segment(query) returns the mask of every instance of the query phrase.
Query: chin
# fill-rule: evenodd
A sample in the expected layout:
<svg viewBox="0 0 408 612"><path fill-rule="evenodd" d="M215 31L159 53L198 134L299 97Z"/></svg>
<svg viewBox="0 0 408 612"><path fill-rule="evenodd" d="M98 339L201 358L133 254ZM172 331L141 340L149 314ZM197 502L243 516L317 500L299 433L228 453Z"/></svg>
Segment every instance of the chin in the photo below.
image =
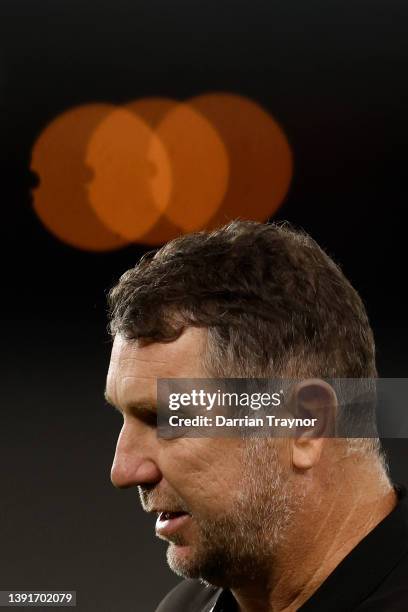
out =
<svg viewBox="0 0 408 612"><path fill-rule="evenodd" d="M197 560L192 547L193 546L170 543L167 552L167 561L171 570L178 575L184 578L200 578L200 565Z"/></svg>
<svg viewBox="0 0 408 612"><path fill-rule="evenodd" d="M171 543L167 551L167 561L169 566L172 571L183 578L192 579L198 579L207 584L225 588L235 583L236 568L230 562L226 555L216 553L212 551L201 551L190 545L183 545Z"/></svg>

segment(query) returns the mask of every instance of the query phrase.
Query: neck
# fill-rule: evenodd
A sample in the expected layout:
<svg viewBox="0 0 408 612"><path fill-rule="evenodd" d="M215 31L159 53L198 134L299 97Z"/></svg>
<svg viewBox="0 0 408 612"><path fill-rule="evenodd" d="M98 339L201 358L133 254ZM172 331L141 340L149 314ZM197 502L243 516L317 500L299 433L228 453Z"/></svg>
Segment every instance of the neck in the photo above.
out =
<svg viewBox="0 0 408 612"><path fill-rule="evenodd" d="M232 590L241 612L294 612L305 603L335 568L368 533L392 511L396 504L396 495L391 485L379 468L374 468L371 462L360 460L357 464L354 456L343 461L342 476L333 485L314 483L296 520L290 527L283 541L274 553L270 572L261 579L243 584Z"/></svg>

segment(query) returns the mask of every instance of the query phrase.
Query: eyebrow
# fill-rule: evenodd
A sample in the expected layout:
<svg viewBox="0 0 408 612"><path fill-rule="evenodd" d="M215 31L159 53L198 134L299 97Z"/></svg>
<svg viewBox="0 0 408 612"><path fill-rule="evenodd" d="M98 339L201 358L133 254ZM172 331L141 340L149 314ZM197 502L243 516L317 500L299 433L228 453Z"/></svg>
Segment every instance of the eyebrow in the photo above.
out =
<svg viewBox="0 0 408 612"><path fill-rule="evenodd" d="M155 424L157 420L157 414L156 409L153 402L148 400L142 400L134 402L130 402L126 407L125 411L118 407L113 401L105 390L104 394L104 398L106 402L122 415L126 412L131 414L131 415L148 424Z"/></svg>

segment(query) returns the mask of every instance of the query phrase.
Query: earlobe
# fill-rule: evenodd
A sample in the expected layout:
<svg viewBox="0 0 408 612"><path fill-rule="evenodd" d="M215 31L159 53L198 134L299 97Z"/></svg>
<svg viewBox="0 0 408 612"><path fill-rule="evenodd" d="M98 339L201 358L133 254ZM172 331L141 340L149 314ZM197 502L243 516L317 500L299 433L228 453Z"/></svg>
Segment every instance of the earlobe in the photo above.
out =
<svg viewBox="0 0 408 612"><path fill-rule="evenodd" d="M292 461L293 467L299 470L308 470L316 466L319 462L324 442L322 438L313 438L301 436L300 437L294 438L292 442Z"/></svg>

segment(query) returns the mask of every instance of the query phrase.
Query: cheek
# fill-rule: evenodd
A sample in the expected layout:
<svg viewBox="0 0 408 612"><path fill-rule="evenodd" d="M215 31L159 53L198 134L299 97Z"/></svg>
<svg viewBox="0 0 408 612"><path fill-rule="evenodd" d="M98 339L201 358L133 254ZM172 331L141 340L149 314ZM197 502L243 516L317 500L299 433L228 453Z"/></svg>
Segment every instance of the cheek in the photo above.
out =
<svg viewBox="0 0 408 612"><path fill-rule="evenodd" d="M200 439L186 438L166 442L161 448L160 457L161 472L168 483L187 503L194 504L198 502L202 505L216 507L223 507L227 501L235 496L240 483L243 467L242 453L237 440L214 439Z"/></svg>

